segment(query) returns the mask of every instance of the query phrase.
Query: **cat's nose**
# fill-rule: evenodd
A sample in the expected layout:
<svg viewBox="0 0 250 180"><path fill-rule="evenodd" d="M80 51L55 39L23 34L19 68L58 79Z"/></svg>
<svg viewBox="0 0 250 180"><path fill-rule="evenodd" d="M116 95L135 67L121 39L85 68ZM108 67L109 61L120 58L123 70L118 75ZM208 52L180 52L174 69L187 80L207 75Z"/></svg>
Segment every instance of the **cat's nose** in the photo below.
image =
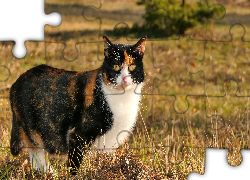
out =
<svg viewBox="0 0 250 180"><path fill-rule="evenodd" d="M123 83L126 84L127 84L127 80L128 80L126 76L121 79L123 79Z"/></svg>

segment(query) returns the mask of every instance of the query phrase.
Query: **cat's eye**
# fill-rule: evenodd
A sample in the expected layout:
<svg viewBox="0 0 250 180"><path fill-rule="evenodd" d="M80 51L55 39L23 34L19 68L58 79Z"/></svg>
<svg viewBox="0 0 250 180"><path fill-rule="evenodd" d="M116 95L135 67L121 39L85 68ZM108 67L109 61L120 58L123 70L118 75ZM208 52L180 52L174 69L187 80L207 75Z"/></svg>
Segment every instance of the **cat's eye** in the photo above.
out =
<svg viewBox="0 0 250 180"><path fill-rule="evenodd" d="M115 71L118 71L120 69L119 65L114 65L114 67L113 67Z"/></svg>
<svg viewBox="0 0 250 180"><path fill-rule="evenodd" d="M134 71L135 67L135 65L133 64L129 66L129 71Z"/></svg>

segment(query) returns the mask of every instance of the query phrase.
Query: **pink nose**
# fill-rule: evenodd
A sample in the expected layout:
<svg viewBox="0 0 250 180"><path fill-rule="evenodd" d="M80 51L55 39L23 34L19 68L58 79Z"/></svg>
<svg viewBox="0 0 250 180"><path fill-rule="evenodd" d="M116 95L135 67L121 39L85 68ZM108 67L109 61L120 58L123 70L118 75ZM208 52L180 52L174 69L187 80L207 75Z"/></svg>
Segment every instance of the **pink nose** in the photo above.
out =
<svg viewBox="0 0 250 180"><path fill-rule="evenodd" d="M126 84L127 84L127 77L123 77L123 83Z"/></svg>

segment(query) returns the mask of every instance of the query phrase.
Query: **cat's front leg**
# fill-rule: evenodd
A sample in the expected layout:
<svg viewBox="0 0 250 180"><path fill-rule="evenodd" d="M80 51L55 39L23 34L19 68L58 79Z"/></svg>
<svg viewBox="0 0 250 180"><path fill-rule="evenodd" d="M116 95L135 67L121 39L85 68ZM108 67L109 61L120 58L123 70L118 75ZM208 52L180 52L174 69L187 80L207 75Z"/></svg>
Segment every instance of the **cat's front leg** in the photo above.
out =
<svg viewBox="0 0 250 180"><path fill-rule="evenodd" d="M84 145L85 143L83 141L82 137L81 137L75 133L70 134L69 143L68 162L68 168L70 168L70 172L72 175L76 175L78 171L82 161L84 152L85 152L86 148Z"/></svg>

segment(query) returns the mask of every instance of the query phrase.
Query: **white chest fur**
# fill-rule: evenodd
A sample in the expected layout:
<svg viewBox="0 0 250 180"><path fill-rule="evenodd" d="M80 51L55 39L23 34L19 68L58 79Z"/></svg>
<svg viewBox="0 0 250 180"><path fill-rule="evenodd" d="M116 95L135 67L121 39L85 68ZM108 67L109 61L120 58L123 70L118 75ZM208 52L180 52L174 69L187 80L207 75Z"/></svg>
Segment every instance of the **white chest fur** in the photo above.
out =
<svg viewBox="0 0 250 180"><path fill-rule="evenodd" d="M121 92L114 91L112 87L108 86L103 83L102 87L105 94L106 99L113 114L113 124L111 128L107 133L100 137L96 139L93 145L94 147L95 145L97 149L105 149L105 151L108 151L118 147L119 145L123 143L126 138L131 134L131 131L136 122L136 118L139 106L140 96L141 91L142 87L142 84L138 85L136 89L136 94L134 88L124 91L119 91Z"/></svg>

